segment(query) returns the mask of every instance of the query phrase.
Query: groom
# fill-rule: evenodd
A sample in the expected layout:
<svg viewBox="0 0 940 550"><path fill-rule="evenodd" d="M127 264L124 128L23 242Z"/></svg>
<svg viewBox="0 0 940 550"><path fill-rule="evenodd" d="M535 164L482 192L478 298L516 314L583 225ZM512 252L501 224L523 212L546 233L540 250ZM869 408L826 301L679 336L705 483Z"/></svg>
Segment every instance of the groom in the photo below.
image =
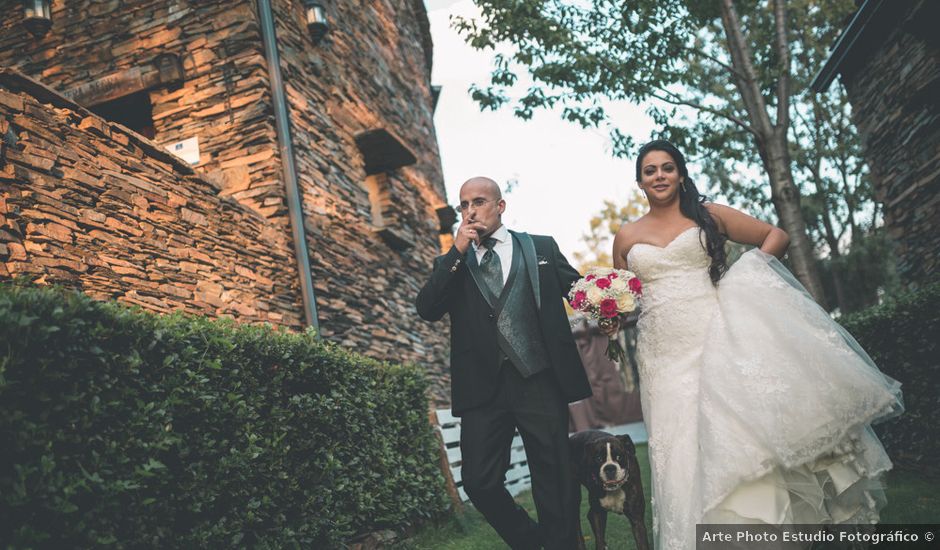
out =
<svg viewBox="0 0 940 550"><path fill-rule="evenodd" d="M562 299L580 275L566 262L553 238L506 230L500 219L507 206L495 181L477 176L461 186L459 212L463 215L452 249L435 260L430 278L418 294L416 305L420 317L432 322L450 314L451 346L452 409L461 419L462 485L473 503L497 532L514 549L574 549L575 525L579 515L572 505L573 491L580 490L571 474L568 447L568 403L592 395L568 322ZM532 491L539 520L537 525L504 488L504 477L509 465L511 442L517 427L522 437L532 478Z"/></svg>

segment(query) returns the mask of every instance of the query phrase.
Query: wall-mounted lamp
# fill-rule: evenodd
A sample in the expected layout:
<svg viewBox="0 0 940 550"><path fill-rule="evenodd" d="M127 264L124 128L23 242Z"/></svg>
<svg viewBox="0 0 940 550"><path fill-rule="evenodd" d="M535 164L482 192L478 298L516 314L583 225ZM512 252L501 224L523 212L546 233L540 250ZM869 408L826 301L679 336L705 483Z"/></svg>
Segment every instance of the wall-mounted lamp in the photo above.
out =
<svg viewBox="0 0 940 550"><path fill-rule="evenodd" d="M37 38L41 38L48 32L52 25L51 12L51 0L23 0L24 18L23 24L28 31Z"/></svg>
<svg viewBox="0 0 940 550"><path fill-rule="evenodd" d="M308 31L312 40L315 45L320 43L329 30L329 24L326 16L326 12L321 4L313 0L304 0L305 15Z"/></svg>

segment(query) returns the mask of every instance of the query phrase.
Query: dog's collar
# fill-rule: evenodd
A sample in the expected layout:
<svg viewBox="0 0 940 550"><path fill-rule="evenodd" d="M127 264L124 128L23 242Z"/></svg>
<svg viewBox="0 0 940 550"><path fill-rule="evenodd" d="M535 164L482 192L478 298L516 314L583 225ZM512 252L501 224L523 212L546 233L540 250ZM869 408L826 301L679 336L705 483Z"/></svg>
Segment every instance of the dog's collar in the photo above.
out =
<svg viewBox="0 0 940 550"><path fill-rule="evenodd" d="M612 484L608 484L603 482L601 484L603 488L606 492L614 491L620 489L624 485L626 481L626 476L624 479Z"/></svg>
<svg viewBox="0 0 940 550"><path fill-rule="evenodd" d="M597 484L606 492L615 491L619 489L624 485L627 480L627 475L623 479L612 484L609 484L600 479L600 477L596 473L591 475Z"/></svg>

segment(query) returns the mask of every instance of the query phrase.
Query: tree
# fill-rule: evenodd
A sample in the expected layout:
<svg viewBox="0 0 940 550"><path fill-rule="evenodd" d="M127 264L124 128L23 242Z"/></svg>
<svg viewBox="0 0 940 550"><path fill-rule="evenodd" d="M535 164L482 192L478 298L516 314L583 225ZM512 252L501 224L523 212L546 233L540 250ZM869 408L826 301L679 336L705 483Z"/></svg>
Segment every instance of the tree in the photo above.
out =
<svg viewBox="0 0 940 550"><path fill-rule="evenodd" d="M784 0L758 1L708 0L586 0L566 3L559 0L475 0L481 12L481 21L456 17L453 26L476 48L493 48L501 44L512 44L512 53L498 53L489 86L471 88L472 95L482 108L496 109L510 101L507 92L518 80L517 72L524 68L532 82L525 94L515 102L515 114L529 119L536 109L560 107L563 118L588 126L608 126L617 152L624 155L634 144L608 118L601 102L606 98L648 105L648 113L664 130L659 133L686 148L692 155L712 150L741 161L757 161L767 176L772 204L782 227L791 235L790 258L794 272L816 299L823 303L824 294L802 210L800 192L794 180L790 143L792 80L792 52L800 48L791 27L816 7L810 0L790 2ZM820 41L833 41L840 19L813 31ZM851 10L851 0L824 0L827 12ZM728 144L743 144L737 151L729 151Z"/></svg>
<svg viewBox="0 0 940 550"><path fill-rule="evenodd" d="M867 168L861 159L860 144L850 124L843 91L839 85L824 96L808 95L806 113L795 110L797 121L792 128L798 142L806 145L792 150L795 165L804 178L803 191L807 197L803 209L810 235L818 249L827 249L835 303L843 313L854 310L845 284L844 261L846 254L865 239L867 233L875 229L881 210L877 202L872 201L873 192Z"/></svg>
<svg viewBox="0 0 940 550"><path fill-rule="evenodd" d="M613 201L604 199L602 209L589 220L589 233L582 235L581 241L586 245L586 251L578 251L574 253L574 258L578 266L578 271L584 273L589 267L602 266L609 267L613 265L612 252L612 239L623 223L633 221L640 217L648 208L648 204L644 195L635 189L623 206L619 206Z"/></svg>
<svg viewBox="0 0 940 550"><path fill-rule="evenodd" d="M795 91L791 102L790 153L794 166L793 176L803 198L801 204L809 238L818 256L828 303L845 313L876 303L879 288L890 283L890 254L875 254L886 252L884 238L878 231L881 214L862 154L860 140L850 117L850 109L844 89L836 83L826 93L816 94L808 86L818 72L841 25L833 25L851 12L852 6L838 2L806 2L793 6L794 45L792 83ZM719 132L720 141L713 146L720 150L722 143L733 152L704 157L705 171L712 180L719 182L722 194L735 202L747 204L762 217L769 219L770 198L762 186L756 186L746 175L758 160L732 153L738 149L746 151L746 144L737 142L734 132Z"/></svg>
<svg viewBox="0 0 940 550"><path fill-rule="evenodd" d="M818 96L807 90L793 108L794 118L791 128L791 157L794 163L794 177L803 197L801 204L809 238L817 254L827 303L844 314L877 303L879 288L890 282L889 264L893 263L879 230L882 209L874 199L874 192L855 129L851 122L844 90L834 85L826 94ZM755 186L750 178L746 177L748 164L714 156L703 160L704 171L710 179L719 183L721 194L733 202L749 205L749 209L761 218L772 219L772 202L762 186Z"/></svg>

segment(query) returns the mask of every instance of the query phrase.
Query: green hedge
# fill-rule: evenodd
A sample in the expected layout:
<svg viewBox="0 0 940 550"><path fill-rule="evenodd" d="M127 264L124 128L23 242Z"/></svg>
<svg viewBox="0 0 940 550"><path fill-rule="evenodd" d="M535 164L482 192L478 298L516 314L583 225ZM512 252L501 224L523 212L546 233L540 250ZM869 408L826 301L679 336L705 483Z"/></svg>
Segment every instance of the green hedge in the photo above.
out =
<svg viewBox="0 0 940 550"><path fill-rule="evenodd" d="M881 305L844 317L840 321L856 338L885 373L901 382L906 411L902 416L875 426L890 455L897 463L935 475L940 473L940 389L940 283L935 283L919 290L902 294Z"/></svg>
<svg viewBox="0 0 940 550"><path fill-rule="evenodd" d="M0 540L18 547L111 547L212 548L250 546L264 548L333 548L357 533L418 523L447 509L434 434L427 418L426 381L419 369L378 363L301 334L178 315L158 316L114 303L95 302L80 293L0 283Z"/></svg>

